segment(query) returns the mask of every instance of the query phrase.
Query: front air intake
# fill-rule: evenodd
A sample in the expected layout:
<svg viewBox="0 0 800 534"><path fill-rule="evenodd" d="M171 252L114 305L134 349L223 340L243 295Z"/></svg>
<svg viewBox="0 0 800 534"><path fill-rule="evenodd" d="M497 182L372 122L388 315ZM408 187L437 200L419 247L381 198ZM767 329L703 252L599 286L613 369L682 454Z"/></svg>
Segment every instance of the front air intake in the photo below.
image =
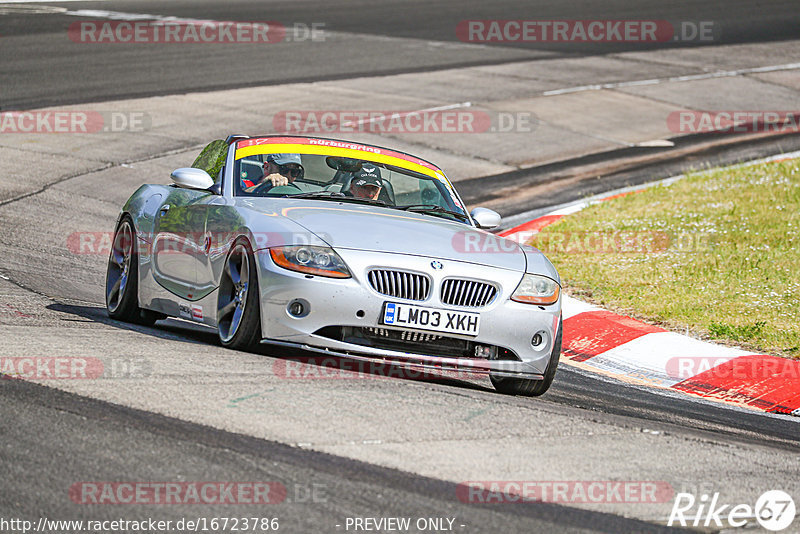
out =
<svg viewBox="0 0 800 534"><path fill-rule="evenodd" d="M427 299L430 293L431 285L430 279L425 275L417 273L402 271L382 269L375 269L368 272L368 279L372 288L379 293L390 297L417 301L421 301Z"/></svg>
<svg viewBox="0 0 800 534"><path fill-rule="evenodd" d="M441 288L440 296L441 300L444 304L457 306L477 308L486 306L493 301L498 292L497 288L493 285L486 282L473 280L449 278L443 281Z"/></svg>

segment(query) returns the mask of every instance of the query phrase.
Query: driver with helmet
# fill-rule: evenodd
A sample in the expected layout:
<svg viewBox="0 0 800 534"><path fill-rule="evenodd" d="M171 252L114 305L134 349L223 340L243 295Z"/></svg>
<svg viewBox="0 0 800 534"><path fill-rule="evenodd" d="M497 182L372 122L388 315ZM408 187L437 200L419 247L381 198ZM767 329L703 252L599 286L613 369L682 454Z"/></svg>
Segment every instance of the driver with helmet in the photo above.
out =
<svg viewBox="0 0 800 534"><path fill-rule="evenodd" d="M302 178L304 174L304 169L301 163L301 158L299 154L280 153L276 154L269 154L263 164L263 176L256 182L246 179L242 179L244 191L249 193L257 191L267 191L273 187L284 186L292 184L298 178Z"/></svg>

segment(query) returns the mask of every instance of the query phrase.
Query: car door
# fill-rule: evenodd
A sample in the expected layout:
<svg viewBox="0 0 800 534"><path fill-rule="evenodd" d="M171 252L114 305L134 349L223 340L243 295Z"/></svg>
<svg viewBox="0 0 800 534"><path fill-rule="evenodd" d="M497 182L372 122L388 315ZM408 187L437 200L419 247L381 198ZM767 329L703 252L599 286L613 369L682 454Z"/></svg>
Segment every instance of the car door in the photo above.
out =
<svg viewBox="0 0 800 534"><path fill-rule="evenodd" d="M217 287L227 254L238 235L238 230L245 226L245 221L238 213L232 201L221 196L212 195L205 202L205 230L203 254L198 258L196 283L198 295L203 296L208 294Z"/></svg>
<svg viewBox="0 0 800 534"><path fill-rule="evenodd" d="M188 300L195 300L199 297L196 290L197 274L197 264L203 253L205 234L206 203L209 197L216 197L210 192L174 187L161 204L156 215L155 232L153 244L153 271L156 281L173 294Z"/></svg>

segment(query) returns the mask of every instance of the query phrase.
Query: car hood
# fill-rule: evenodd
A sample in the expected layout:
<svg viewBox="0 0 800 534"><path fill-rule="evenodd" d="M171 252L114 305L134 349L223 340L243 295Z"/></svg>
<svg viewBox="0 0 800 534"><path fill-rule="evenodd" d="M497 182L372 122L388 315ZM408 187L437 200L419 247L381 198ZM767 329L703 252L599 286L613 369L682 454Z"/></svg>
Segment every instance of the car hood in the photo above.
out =
<svg viewBox="0 0 800 534"><path fill-rule="evenodd" d="M466 225L423 214L363 205L325 201L283 199L280 208L274 205L268 206L280 214L305 228L335 248L403 254L475 263L524 272L527 264L526 255L516 243Z"/></svg>

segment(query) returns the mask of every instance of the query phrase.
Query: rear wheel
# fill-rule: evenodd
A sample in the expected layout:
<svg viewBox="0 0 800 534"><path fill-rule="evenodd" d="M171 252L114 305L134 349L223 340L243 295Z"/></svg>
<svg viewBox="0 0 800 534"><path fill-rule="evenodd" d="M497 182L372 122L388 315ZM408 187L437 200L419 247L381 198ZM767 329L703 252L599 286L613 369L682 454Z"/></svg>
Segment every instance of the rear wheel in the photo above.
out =
<svg viewBox="0 0 800 534"><path fill-rule="evenodd" d="M260 340L261 329L260 324L259 288L254 256L245 241L238 241L233 246L226 260L220 283L217 310L217 321L219 338L222 345L233 349L248 350L255 348Z"/></svg>
<svg viewBox="0 0 800 534"><path fill-rule="evenodd" d="M109 317L113 319L145 325L152 325L156 320L166 317L160 314L140 308L138 300L138 253L134 227L131 218L126 215L120 222L115 233L107 267L106 286L106 304Z"/></svg>
<svg viewBox="0 0 800 534"><path fill-rule="evenodd" d="M550 357L546 371L542 380L534 380L519 378L512 378L500 377L490 374L490 380L497 391L504 394L526 396L539 396L545 393L551 385L554 379L560 356L562 345L562 321L559 319L558 332Z"/></svg>

